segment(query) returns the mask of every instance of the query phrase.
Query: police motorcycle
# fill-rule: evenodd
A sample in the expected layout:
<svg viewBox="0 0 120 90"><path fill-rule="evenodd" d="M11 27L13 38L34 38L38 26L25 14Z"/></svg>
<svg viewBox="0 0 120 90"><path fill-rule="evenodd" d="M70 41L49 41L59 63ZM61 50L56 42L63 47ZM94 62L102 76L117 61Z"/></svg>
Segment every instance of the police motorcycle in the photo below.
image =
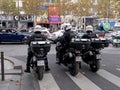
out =
<svg viewBox="0 0 120 90"><path fill-rule="evenodd" d="M65 51L64 46L61 42L62 41L58 41L56 44L56 61L61 61L61 63L59 63L67 67L69 72L72 76L76 76L78 74L79 70L79 66L80 60L78 59L76 59L76 54L75 49L71 47L66 49ZM61 56L61 53L60 52L64 52ZM61 38L63 37L58 37Z"/></svg>
<svg viewBox="0 0 120 90"><path fill-rule="evenodd" d="M101 52L99 52L103 49L105 48L103 47L108 47L109 45L108 40L99 38L85 39L77 38L75 38L71 41L73 41L72 46L77 48L75 49L79 51L80 51L80 55L83 62L89 65L92 72L95 72L99 70L100 66L100 60L102 60L101 56ZM80 62L80 66L81 68L81 64Z"/></svg>
<svg viewBox="0 0 120 90"><path fill-rule="evenodd" d="M47 54L50 50L51 45L50 42L46 41L32 41L30 45L30 47L33 53L33 57L30 63L31 65L30 64L31 67L38 77L39 80L42 80L44 75L43 76L45 67L45 62L47 58Z"/></svg>
<svg viewBox="0 0 120 90"><path fill-rule="evenodd" d="M120 47L120 36L116 34L116 36L112 36L112 45L115 47Z"/></svg>

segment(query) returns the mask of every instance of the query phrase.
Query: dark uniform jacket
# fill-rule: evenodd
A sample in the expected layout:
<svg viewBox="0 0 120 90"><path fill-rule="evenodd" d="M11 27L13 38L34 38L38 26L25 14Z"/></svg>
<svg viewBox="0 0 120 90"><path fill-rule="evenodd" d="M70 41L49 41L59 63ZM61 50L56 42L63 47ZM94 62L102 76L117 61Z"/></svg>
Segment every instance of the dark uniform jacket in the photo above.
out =
<svg viewBox="0 0 120 90"><path fill-rule="evenodd" d="M97 38L96 34L94 33L90 34L84 34L82 37L82 38L89 39L93 38Z"/></svg>
<svg viewBox="0 0 120 90"><path fill-rule="evenodd" d="M71 32L70 30L67 31L65 31L63 35L63 37L65 42L64 42L66 47L70 48L69 47L72 37Z"/></svg>
<svg viewBox="0 0 120 90"><path fill-rule="evenodd" d="M40 33L35 33L29 38L28 45L29 47L31 42L32 41L46 41L47 37L44 35Z"/></svg>

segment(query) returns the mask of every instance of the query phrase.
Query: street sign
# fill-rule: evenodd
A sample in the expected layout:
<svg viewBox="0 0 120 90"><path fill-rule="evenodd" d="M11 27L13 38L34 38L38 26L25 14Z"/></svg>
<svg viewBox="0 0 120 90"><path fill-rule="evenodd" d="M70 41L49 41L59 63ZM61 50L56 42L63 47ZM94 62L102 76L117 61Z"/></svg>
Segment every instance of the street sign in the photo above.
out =
<svg viewBox="0 0 120 90"><path fill-rule="evenodd" d="M43 10L47 10L48 8L48 6L39 6L39 9Z"/></svg>
<svg viewBox="0 0 120 90"><path fill-rule="evenodd" d="M107 31L110 29L110 24L108 23L104 23L103 26L104 30Z"/></svg>

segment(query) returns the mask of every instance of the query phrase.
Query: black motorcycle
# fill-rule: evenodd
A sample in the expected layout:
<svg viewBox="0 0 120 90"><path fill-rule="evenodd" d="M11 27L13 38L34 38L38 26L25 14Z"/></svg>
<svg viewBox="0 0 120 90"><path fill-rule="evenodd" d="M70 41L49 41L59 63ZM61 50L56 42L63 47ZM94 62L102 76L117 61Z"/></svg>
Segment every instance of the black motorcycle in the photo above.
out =
<svg viewBox="0 0 120 90"><path fill-rule="evenodd" d="M74 39L72 45L74 48L75 46L77 50L79 50L81 55L82 61L86 63L87 65L88 63L90 67L92 72L95 72L99 70L100 66L101 54L100 50L104 48L104 47L108 47L108 41L105 39L94 38L90 39L80 39L76 38L78 39ZM81 62L80 65L81 67Z"/></svg>
<svg viewBox="0 0 120 90"><path fill-rule="evenodd" d="M80 60L76 59L76 54L74 48L71 48L71 47L65 50L63 46L63 44L62 46L60 42L57 42L56 45L56 60L62 62L60 63L67 67L69 71L72 76L76 76L78 74L79 70L79 64Z"/></svg>
<svg viewBox="0 0 120 90"><path fill-rule="evenodd" d="M46 41L35 41L31 42L31 43L30 47L33 53L33 57L31 61L31 67L35 73L37 73L39 81L40 80L44 79L43 78L45 63L45 62L47 58L47 54L50 50L50 45L51 47L50 42Z"/></svg>

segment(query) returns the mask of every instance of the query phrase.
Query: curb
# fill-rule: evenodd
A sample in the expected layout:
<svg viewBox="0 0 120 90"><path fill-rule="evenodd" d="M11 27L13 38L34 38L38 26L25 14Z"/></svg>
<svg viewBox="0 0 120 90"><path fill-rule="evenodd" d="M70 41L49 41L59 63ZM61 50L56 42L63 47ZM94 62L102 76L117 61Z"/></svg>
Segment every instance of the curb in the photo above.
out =
<svg viewBox="0 0 120 90"><path fill-rule="evenodd" d="M19 72L19 74L21 73L21 74L23 74L23 65L24 65L24 62L20 61L20 60L11 57L13 57L5 56L5 59L9 60L10 62L14 63L14 71L13 72L14 72L13 74L15 74L15 72L14 71L16 70L17 71L18 70L18 71L21 70L21 72Z"/></svg>
<svg viewBox="0 0 120 90"><path fill-rule="evenodd" d="M24 64L23 62L17 59L7 56L5 56L5 59L8 60L14 64L14 66L20 66Z"/></svg>
<svg viewBox="0 0 120 90"><path fill-rule="evenodd" d="M6 68L4 72L5 72L4 76L5 74L4 79L3 81L0 81L0 90L20 90L21 86L22 74L23 74L22 65L24 63L19 60L11 57L5 56L4 55L4 60L8 60L9 62L13 64L13 69L7 69L6 71ZM0 75L1 77L1 72Z"/></svg>
<svg viewBox="0 0 120 90"><path fill-rule="evenodd" d="M4 56L4 60L6 60L13 64L13 69L9 69L4 71L5 73L5 75L22 75L23 73L23 66L21 65L25 64L23 62L19 60L8 56ZM0 74L1 76L1 72ZM0 58L1 58L1 57L0 56Z"/></svg>

